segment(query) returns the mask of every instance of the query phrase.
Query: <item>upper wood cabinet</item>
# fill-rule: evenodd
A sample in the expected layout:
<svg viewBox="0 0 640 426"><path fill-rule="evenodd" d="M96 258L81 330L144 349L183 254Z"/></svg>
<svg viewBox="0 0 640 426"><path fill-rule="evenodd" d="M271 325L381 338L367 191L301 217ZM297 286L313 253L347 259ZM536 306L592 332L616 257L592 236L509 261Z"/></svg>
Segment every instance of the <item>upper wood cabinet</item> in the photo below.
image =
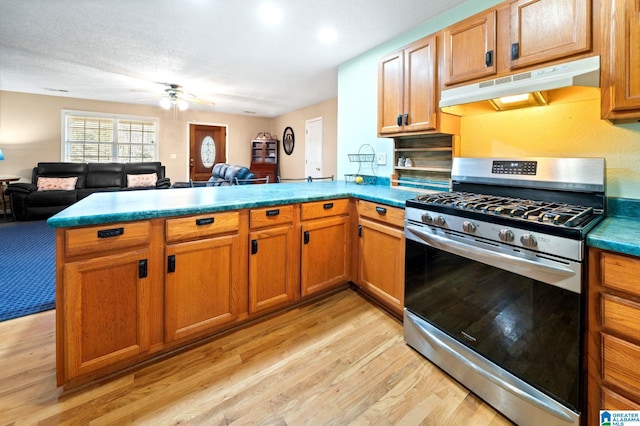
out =
<svg viewBox="0 0 640 426"><path fill-rule="evenodd" d="M640 121L640 52L638 48L640 44L640 2L636 0L604 0L601 4L602 8L601 12L604 24L602 44L605 47L601 56L601 68L602 84L601 99L602 103L601 110L602 118L621 123Z"/></svg>
<svg viewBox="0 0 640 426"><path fill-rule="evenodd" d="M449 85L478 78L493 76L497 71L496 62L496 20L497 10L491 10L460 22L444 30L444 55L445 63L443 80L445 85Z"/></svg>
<svg viewBox="0 0 640 426"><path fill-rule="evenodd" d="M511 68L519 68L533 65L591 50L591 0L516 0L511 3L510 45Z"/></svg>
<svg viewBox="0 0 640 426"><path fill-rule="evenodd" d="M516 0L509 3L505 3L452 25L443 31L444 49L443 86L450 86L476 80L504 76L514 71L577 55L589 55L592 50L592 0Z"/></svg>
<svg viewBox="0 0 640 426"><path fill-rule="evenodd" d="M401 50L388 55L379 62L378 101L378 134L383 135L388 135L436 130L437 75L436 36L429 36L415 42Z"/></svg>

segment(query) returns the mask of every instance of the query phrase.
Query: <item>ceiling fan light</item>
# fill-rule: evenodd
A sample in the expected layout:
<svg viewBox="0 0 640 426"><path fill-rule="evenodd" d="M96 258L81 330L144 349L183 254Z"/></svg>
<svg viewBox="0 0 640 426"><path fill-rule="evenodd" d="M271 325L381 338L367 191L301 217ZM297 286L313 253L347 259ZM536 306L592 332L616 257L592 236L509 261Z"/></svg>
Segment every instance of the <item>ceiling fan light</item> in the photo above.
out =
<svg viewBox="0 0 640 426"><path fill-rule="evenodd" d="M162 98L159 103L162 108L166 110L168 110L171 108L172 104L171 100L167 98Z"/></svg>
<svg viewBox="0 0 640 426"><path fill-rule="evenodd" d="M178 109L181 111L183 111L187 110L189 106L188 102L182 99L178 99L177 102Z"/></svg>

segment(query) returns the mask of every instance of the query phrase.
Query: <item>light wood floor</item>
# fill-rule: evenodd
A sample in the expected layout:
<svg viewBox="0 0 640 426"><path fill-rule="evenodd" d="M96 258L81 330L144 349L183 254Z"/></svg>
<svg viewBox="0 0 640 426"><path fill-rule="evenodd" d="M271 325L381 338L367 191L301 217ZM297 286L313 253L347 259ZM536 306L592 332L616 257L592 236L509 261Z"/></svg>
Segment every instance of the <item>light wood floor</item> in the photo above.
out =
<svg viewBox="0 0 640 426"><path fill-rule="evenodd" d="M47 312L0 323L0 425L67 424L79 425L136 424L160 425L189 424L225 425L230 424L295 425L307 424L403 425L505 425L511 423L406 345L403 340L401 324L351 290L345 290L324 300L283 314L173 357L112 380L73 391L55 387L54 311Z"/></svg>

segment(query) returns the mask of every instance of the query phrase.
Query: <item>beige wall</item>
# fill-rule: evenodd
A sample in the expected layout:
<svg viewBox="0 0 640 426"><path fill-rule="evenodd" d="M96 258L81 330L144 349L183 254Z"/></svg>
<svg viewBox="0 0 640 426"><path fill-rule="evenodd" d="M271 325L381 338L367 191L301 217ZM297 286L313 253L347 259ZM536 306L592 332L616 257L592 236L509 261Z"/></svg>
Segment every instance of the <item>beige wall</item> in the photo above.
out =
<svg viewBox="0 0 640 426"><path fill-rule="evenodd" d="M338 179L337 172L337 97L329 100L274 118L272 124L273 134L281 141L285 127L292 127L295 135L295 145L292 155L286 155L280 147L280 176L287 178L305 177L305 120L323 117L323 169L322 174L326 176L333 175Z"/></svg>
<svg viewBox="0 0 640 426"><path fill-rule="evenodd" d="M61 113L63 109L154 117L159 118L159 160L166 166L167 174L173 182L188 180L188 124L193 122L228 126L227 143L227 162L249 166L250 160L250 141L260 132L272 132L272 119L194 110L180 111L174 119L173 112L156 107L49 96L0 91L0 146L5 156L5 161L0 161L0 175L18 175L29 182L32 168L40 161L61 161ZM333 135L333 142L335 146L335 111L333 111L333 131L328 133Z"/></svg>

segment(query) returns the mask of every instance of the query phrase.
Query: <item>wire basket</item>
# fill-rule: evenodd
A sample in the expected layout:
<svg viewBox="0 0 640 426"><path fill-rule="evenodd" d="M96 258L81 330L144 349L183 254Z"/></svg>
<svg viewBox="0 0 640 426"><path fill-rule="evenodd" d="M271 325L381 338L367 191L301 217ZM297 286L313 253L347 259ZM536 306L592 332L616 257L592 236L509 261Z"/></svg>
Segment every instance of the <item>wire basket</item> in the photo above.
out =
<svg viewBox="0 0 640 426"><path fill-rule="evenodd" d="M348 157L349 161L354 162L373 162L375 157L375 154L363 154L357 153L359 154L348 154Z"/></svg>
<svg viewBox="0 0 640 426"><path fill-rule="evenodd" d="M369 185L375 185L376 181L376 176L369 175L355 174L345 174L345 181L348 183L353 183ZM359 181L358 177L362 178L362 181Z"/></svg>

